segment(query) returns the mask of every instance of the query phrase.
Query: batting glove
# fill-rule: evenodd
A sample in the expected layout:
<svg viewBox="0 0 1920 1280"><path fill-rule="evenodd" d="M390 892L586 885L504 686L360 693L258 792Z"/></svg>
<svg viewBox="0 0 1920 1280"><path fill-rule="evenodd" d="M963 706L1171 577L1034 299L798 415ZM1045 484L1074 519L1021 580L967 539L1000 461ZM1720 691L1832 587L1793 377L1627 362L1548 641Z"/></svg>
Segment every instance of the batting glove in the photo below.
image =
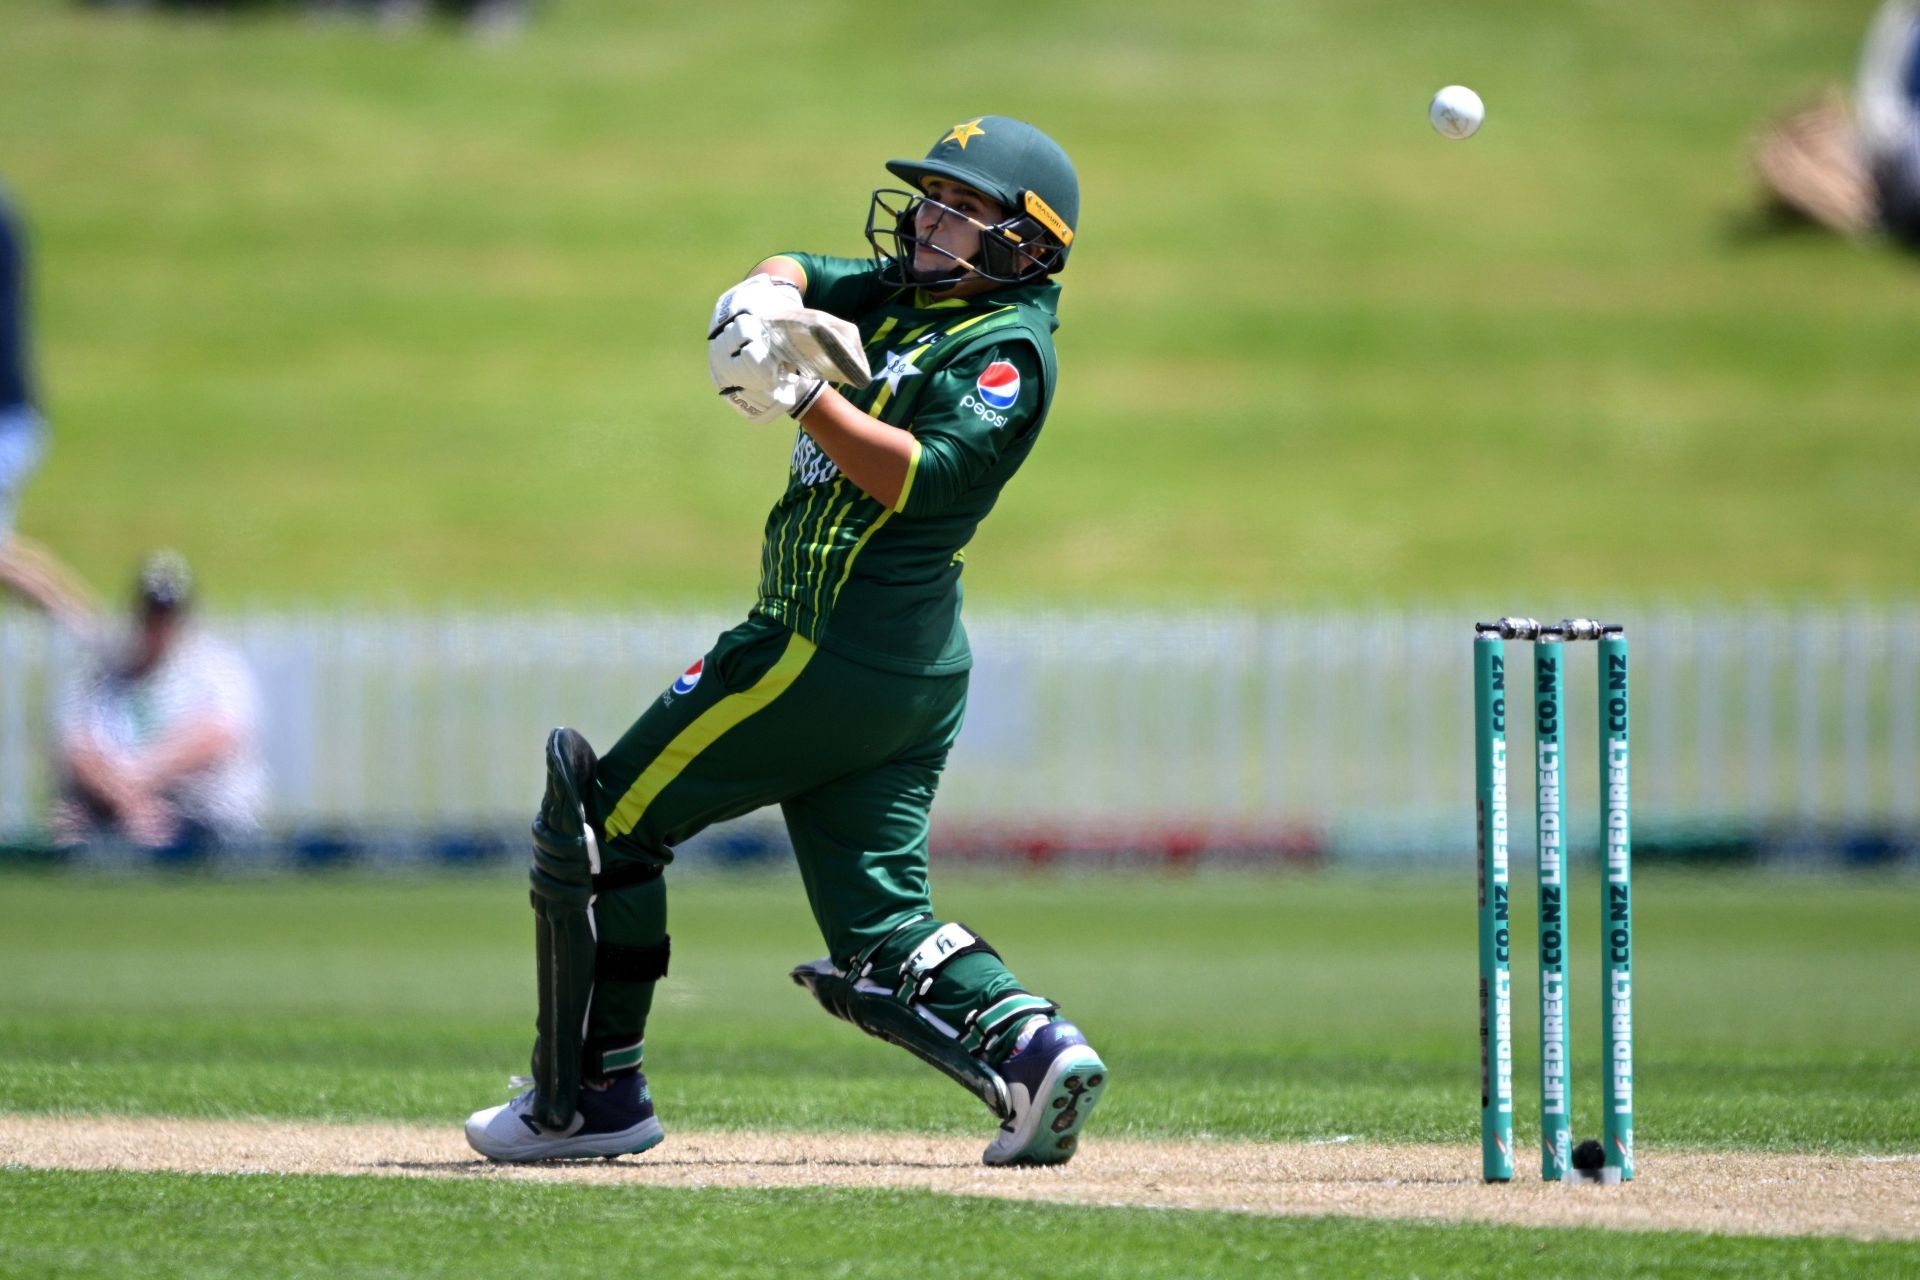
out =
<svg viewBox="0 0 1920 1280"><path fill-rule="evenodd" d="M783 362L763 320L749 312L739 312L719 327L709 341L709 373L717 393L749 421L763 421L783 412L797 419L809 409L826 384L819 378Z"/></svg>
<svg viewBox="0 0 1920 1280"><path fill-rule="evenodd" d="M750 421L757 423L775 420L783 414L796 420L801 419L812 406L827 385L823 381L790 370L775 387L762 391L754 391L735 386L722 389L719 394L734 410Z"/></svg>
<svg viewBox="0 0 1920 1280"><path fill-rule="evenodd" d="M753 392L770 392L777 386L789 368L776 355L766 324L751 312L738 312L717 328L709 338L708 349L710 376L716 391L725 394L732 388Z"/></svg>
<svg viewBox="0 0 1920 1280"><path fill-rule="evenodd" d="M744 312L763 318L800 309L802 305L800 287L793 281L759 272L724 292L717 301L710 321L708 332L710 338L736 316Z"/></svg>

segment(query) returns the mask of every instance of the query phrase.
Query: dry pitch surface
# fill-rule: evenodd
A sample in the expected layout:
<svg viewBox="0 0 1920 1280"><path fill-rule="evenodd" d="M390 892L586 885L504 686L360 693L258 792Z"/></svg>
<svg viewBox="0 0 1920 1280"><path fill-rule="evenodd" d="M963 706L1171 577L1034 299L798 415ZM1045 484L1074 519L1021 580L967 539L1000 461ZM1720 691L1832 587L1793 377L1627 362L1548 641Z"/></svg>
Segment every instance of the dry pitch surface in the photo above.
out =
<svg viewBox="0 0 1920 1280"><path fill-rule="evenodd" d="M1494 1188L1479 1183L1477 1147L1124 1140L1095 1138L1071 1165L1056 1169L990 1170L978 1164L979 1140L874 1134L669 1133L668 1142L645 1156L533 1166L494 1166L473 1156L454 1123L441 1127L0 1115L0 1158L11 1167L138 1171L415 1176L625 1185L757 1187L883 1187L1077 1204L1226 1210L1272 1215L1326 1215L1768 1235L1828 1235L1870 1240L1920 1239L1920 1157L1656 1153L1642 1156L1634 1183L1619 1188L1563 1187L1526 1179Z"/></svg>

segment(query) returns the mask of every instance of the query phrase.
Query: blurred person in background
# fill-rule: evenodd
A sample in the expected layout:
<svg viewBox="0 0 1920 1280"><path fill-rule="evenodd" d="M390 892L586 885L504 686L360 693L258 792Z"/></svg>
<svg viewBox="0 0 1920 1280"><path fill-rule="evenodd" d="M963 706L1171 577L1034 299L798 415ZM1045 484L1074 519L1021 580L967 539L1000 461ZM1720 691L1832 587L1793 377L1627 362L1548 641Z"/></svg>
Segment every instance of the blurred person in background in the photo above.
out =
<svg viewBox="0 0 1920 1280"><path fill-rule="evenodd" d="M45 447L46 428L36 408L27 341L27 291L25 240L4 189L0 189L0 589L39 607L70 628L81 628L93 612L88 591L80 581L44 548L14 532L14 523L22 490L38 464Z"/></svg>
<svg viewBox="0 0 1920 1280"><path fill-rule="evenodd" d="M258 740L258 695L252 673L235 649L198 627L192 616L192 582L185 561L175 553L161 551L145 561L136 580L131 625L124 634L101 629L92 639L93 653L63 698L56 734L62 796L55 816L55 836L63 845L84 845L103 835L116 835L167 860L191 859L219 846L245 841L257 832L265 794L265 772Z"/></svg>
<svg viewBox="0 0 1920 1280"><path fill-rule="evenodd" d="M1774 201L1789 211L1847 236L1886 233L1913 249L1920 249L1920 0L1889 0L1879 11L1868 32L1861 54L1852 109L1837 90L1826 103L1786 118L1762 136L1755 153L1755 167Z"/></svg>
<svg viewBox="0 0 1920 1280"><path fill-rule="evenodd" d="M372 9L381 25L389 29L404 29L422 25L438 13L464 21L467 32L477 40L498 42L513 39L522 33L531 16L531 0L373 0Z"/></svg>
<svg viewBox="0 0 1920 1280"><path fill-rule="evenodd" d="M532 14L532 0L79 0L85 8L132 11L160 10L197 13L249 13L297 8L311 21L371 18L383 29L396 34L413 30L438 17L461 22L469 35L478 41L497 43L514 39L523 32Z"/></svg>

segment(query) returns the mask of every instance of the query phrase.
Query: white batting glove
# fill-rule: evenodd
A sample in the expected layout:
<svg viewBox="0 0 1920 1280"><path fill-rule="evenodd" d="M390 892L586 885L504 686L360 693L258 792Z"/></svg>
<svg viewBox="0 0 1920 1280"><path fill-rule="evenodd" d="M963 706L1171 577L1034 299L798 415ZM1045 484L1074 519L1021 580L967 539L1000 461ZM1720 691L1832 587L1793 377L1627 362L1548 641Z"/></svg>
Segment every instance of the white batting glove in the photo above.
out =
<svg viewBox="0 0 1920 1280"><path fill-rule="evenodd" d="M709 339L709 370L716 392L748 421L761 422L785 413L798 419L809 407L825 385L822 380L783 361L763 319L750 312L735 312Z"/></svg>
<svg viewBox="0 0 1920 1280"><path fill-rule="evenodd" d="M780 385L769 391L755 392L736 387L721 392L721 397L742 416L755 423L773 421L784 415L799 421L810 408L827 385L822 381L794 373L788 376Z"/></svg>
<svg viewBox="0 0 1920 1280"><path fill-rule="evenodd" d="M727 290L717 300L708 329L709 337L713 336L732 319L743 312L764 318L800 309L802 304L800 287L793 281L759 272Z"/></svg>
<svg viewBox="0 0 1920 1280"><path fill-rule="evenodd" d="M758 423L776 421L788 411L768 392L750 392L740 388L731 388L720 392L722 400L750 422Z"/></svg>
<svg viewBox="0 0 1920 1280"><path fill-rule="evenodd" d="M782 414L798 420L809 410L825 388L825 381L787 369L773 387L763 390L751 390L737 386L722 388L719 394L733 409L751 422L757 423L777 420Z"/></svg>
<svg viewBox="0 0 1920 1280"><path fill-rule="evenodd" d="M708 340L709 369L714 389L724 395L731 390L770 392L779 384L787 369L777 357L765 322L749 312L738 312L717 328Z"/></svg>

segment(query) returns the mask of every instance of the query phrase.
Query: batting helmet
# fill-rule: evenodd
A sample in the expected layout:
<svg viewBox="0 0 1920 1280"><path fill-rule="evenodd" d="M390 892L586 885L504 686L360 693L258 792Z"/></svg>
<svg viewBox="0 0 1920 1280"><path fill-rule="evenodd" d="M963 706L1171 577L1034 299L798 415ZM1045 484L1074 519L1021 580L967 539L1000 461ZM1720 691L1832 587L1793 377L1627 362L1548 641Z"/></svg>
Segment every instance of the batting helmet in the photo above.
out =
<svg viewBox="0 0 1920 1280"><path fill-rule="evenodd" d="M911 192L874 191L866 232L887 275L903 283L948 283L972 274L1001 283L1022 283L1061 271L1076 233L1079 214L1079 186L1072 163L1058 143L1033 125L1004 116L980 116L953 125L921 160L891 160L886 168L912 185ZM914 233L914 213L926 200L922 184L935 176L974 188L1011 211L1005 220L983 229L978 260L936 280L916 275L911 264L918 241Z"/></svg>

